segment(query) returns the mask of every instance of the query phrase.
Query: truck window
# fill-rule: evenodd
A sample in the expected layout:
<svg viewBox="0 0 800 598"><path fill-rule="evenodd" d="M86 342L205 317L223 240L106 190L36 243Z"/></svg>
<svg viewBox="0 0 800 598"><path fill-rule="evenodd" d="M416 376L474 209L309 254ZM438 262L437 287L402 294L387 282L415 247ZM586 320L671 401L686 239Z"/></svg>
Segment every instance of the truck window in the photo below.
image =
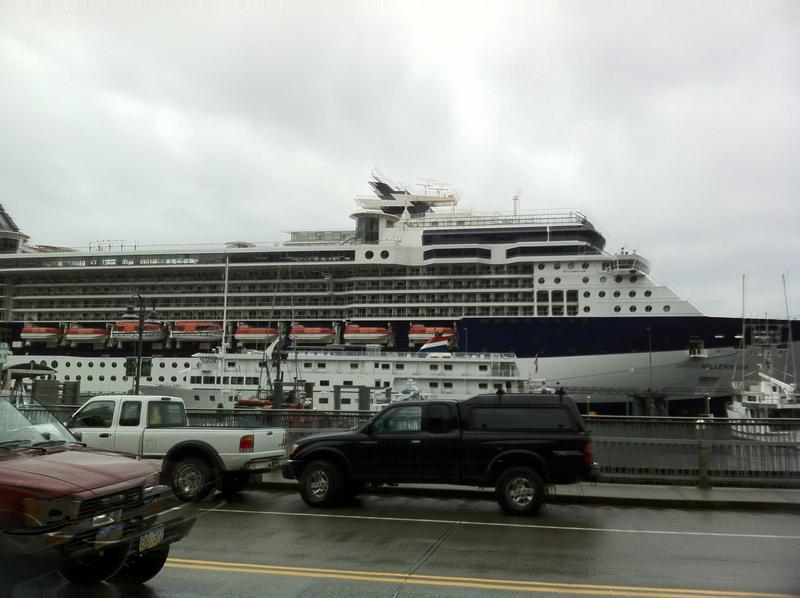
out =
<svg viewBox="0 0 800 598"><path fill-rule="evenodd" d="M122 405L120 414L119 423L120 426L138 426L140 422L141 410L141 402L137 401L125 401Z"/></svg>
<svg viewBox="0 0 800 598"><path fill-rule="evenodd" d="M472 408L470 416L470 430L554 430L575 429L575 421L567 409L559 407L538 407L508 406L498 407L489 406Z"/></svg>
<svg viewBox="0 0 800 598"><path fill-rule="evenodd" d="M392 433L419 432L421 429L422 417L422 406L405 406L388 410L374 421L372 428L375 433Z"/></svg>
<svg viewBox="0 0 800 598"><path fill-rule="evenodd" d="M436 434L439 433L446 433L452 431L455 427L450 406L445 404L432 404L428 406L426 427L428 432Z"/></svg>
<svg viewBox="0 0 800 598"><path fill-rule="evenodd" d="M86 406L78 413L72 425L76 427L105 428L111 427L113 418L114 408L114 401L97 401Z"/></svg>
<svg viewBox="0 0 800 598"><path fill-rule="evenodd" d="M187 425L185 413L180 403L176 402L151 402L148 406L148 427L179 427Z"/></svg>

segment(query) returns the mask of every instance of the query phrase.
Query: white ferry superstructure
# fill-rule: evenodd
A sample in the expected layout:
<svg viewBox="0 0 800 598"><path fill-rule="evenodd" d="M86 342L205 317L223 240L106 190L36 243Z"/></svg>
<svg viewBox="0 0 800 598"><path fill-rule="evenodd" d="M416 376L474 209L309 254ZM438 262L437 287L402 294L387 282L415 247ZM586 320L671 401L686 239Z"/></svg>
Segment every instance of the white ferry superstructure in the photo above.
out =
<svg viewBox="0 0 800 598"><path fill-rule="evenodd" d="M637 252L606 253L606 240L583 210L552 210L513 214L457 211L457 195L420 195L373 174L373 196L357 196L352 230L293 231L285 244L230 243L223 246L135 246L99 244L80 250L31 246L4 210L0 216L0 264L2 337L12 348L9 364L33 360L54 368L62 381L80 380L82 392L126 391L133 383L125 374L124 357L134 355L138 321L122 318L133 294L140 294L148 311L153 304L158 321L146 323L143 354L153 360L148 383L182 382L198 361L195 353L212 350L224 336L228 354L255 348L285 333L299 345L339 346L378 341L388 351L414 351L427 333L448 335L453 353L514 353L521 377L561 387L601 412L607 405L625 405L633 394L653 389L679 401L729 395L740 325L738 318L707 316L672 289L651 279L649 262ZM65 334L69 328L91 331L84 336ZM797 339L798 321L790 321L789 331Z"/></svg>

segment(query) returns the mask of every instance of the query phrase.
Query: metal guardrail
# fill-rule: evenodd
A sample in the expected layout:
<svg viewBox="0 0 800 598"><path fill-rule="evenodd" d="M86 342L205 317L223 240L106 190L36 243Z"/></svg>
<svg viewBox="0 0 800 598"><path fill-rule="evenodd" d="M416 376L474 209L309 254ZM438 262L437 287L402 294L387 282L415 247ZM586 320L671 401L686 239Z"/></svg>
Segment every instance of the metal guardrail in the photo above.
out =
<svg viewBox="0 0 800 598"><path fill-rule="evenodd" d="M594 457L602 466L603 480L608 482L712 486L783 487L800 487L800 419L746 420L613 416L583 416L592 433ZM364 423L375 414L371 412L342 412L306 410L210 409L187 409L189 425L201 427L280 427L288 430L290 444L299 438L312 434L352 429ZM66 421L78 407L60 405L47 408L61 421ZM44 408L38 407L22 407L34 423L47 415Z"/></svg>

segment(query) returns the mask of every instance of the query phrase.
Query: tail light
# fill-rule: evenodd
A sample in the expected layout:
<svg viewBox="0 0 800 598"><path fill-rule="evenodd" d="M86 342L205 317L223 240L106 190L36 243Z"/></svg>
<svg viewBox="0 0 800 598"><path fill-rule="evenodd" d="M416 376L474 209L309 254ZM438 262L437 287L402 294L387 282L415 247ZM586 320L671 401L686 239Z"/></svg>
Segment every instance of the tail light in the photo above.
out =
<svg viewBox="0 0 800 598"><path fill-rule="evenodd" d="M254 452L254 435L251 434L240 437L239 450L240 453L249 452Z"/></svg>
<svg viewBox="0 0 800 598"><path fill-rule="evenodd" d="M583 463L592 463L593 459L592 448L592 442L587 442L583 448Z"/></svg>

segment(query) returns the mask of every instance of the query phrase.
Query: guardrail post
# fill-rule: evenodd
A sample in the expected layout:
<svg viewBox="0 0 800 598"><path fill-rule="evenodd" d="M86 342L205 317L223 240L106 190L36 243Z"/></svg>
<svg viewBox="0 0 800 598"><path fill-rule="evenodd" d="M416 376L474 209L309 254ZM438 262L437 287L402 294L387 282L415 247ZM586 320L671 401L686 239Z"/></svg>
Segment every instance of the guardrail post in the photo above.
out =
<svg viewBox="0 0 800 598"><path fill-rule="evenodd" d="M701 489L711 489L711 484L709 472L711 452L711 444L703 438L705 436L706 424L705 419L698 419L695 423L695 430L698 437L698 447L697 460L698 470L697 487Z"/></svg>

